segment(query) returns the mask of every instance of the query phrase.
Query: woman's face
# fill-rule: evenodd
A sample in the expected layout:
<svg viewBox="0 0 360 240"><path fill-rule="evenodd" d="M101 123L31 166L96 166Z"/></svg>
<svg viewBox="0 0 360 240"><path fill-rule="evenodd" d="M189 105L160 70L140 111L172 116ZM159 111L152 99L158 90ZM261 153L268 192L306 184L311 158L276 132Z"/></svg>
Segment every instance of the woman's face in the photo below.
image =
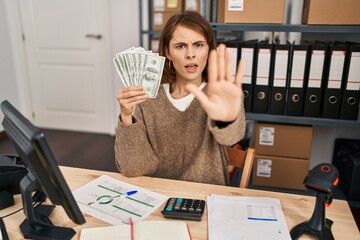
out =
<svg viewBox="0 0 360 240"><path fill-rule="evenodd" d="M197 82L202 82L202 72L206 66L209 52L209 47L204 36L201 34L193 30L180 25L175 28L175 30L173 33L172 38L169 44L169 49L166 50L166 57L171 60L174 67L176 71L176 81Z"/></svg>

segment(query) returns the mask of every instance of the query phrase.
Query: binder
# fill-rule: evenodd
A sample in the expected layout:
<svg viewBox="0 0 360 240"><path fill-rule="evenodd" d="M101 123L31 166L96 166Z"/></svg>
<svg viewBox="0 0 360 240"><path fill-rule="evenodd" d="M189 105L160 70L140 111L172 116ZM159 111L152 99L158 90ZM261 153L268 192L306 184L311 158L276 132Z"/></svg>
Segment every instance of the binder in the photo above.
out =
<svg viewBox="0 0 360 240"><path fill-rule="evenodd" d="M242 82L242 87L244 98L244 104L245 112L251 112L252 110L253 91L253 87L255 80L254 65L256 64L257 56L256 50L258 40L249 40L251 41L246 41L240 42L239 49L239 58L244 61L245 66L243 79Z"/></svg>
<svg viewBox="0 0 360 240"><path fill-rule="evenodd" d="M270 72L271 68L271 62L272 44L262 41L257 44L257 60L255 65L254 65L256 74L255 79L253 90L253 101L252 112L257 113L264 113L262 114L268 113L269 99Z"/></svg>
<svg viewBox="0 0 360 240"><path fill-rule="evenodd" d="M345 71L344 73L346 51L346 47L342 45L335 45L335 43L325 43L328 47L327 55L328 67L327 75L325 81L322 117L327 118L338 119L340 114L342 91L345 81L343 81Z"/></svg>
<svg viewBox="0 0 360 240"><path fill-rule="evenodd" d="M317 42L305 42L310 46L309 61L309 75L307 84L305 88L304 109L303 116L310 117L321 117L323 92L324 87L326 70L327 70L326 53L327 47L323 45L317 44Z"/></svg>
<svg viewBox="0 0 360 240"><path fill-rule="evenodd" d="M291 59L290 68L288 89L288 93L286 107L286 115L291 116L303 116L303 108L305 92L304 89L307 83L308 74L308 70L309 46L303 43L299 45L293 43L291 53Z"/></svg>
<svg viewBox="0 0 360 240"><path fill-rule="evenodd" d="M343 91L342 101L340 111L340 119L349 120L357 120L359 111L360 91L360 44L348 42L348 49L346 59L345 78L344 77L345 85Z"/></svg>
<svg viewBox="0 0 360 240"><path fill-rule="evenodd" d="M227 47L230 52L231 52L232 58L232 68L231 66L232 71L231 76L232 74L232 78L235 82L235 77L239 60L239 48L240 40L235 39L233 40L226 40L224 43Z"/></svg>
<svg viewBox="0 0 360 240"><path fill-rule="evenodd" d="M288 41L286 44L273 44L273 53L272 57L273 65L273 70L271 74L270 98L269 107L269 114L280 115L284 115L285 113L286 100L288 80L289 80L289 75L288 68L289 70L290 57L291 45Z"/></svg>

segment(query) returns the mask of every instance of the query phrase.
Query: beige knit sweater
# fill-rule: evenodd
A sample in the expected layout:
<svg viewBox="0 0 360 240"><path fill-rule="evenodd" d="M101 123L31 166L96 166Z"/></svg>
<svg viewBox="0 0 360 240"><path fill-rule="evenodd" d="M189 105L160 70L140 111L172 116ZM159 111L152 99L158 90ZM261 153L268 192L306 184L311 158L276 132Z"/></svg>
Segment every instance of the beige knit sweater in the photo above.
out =
<svg viewBox="0 0 360 240"><path fill-rule="evenodd" d="M142 175L198 182L224 185L229 183L228 170L227 172L228 159L225 146L229 146L234 144L241 140L244 135L245 129L245 114L243 108L239 117L233 122L224 128L218 128L213 121L209 120L206 113L202 108L197 99L193 100L188 108L183 112L176 109L168 99L162 85L159 89L158 96L154 99L150 99L136 107L134 115L134 124L126 126L119 120L116 132L115 149L116 164L121 173L129 177L142 176Z"/></svg>

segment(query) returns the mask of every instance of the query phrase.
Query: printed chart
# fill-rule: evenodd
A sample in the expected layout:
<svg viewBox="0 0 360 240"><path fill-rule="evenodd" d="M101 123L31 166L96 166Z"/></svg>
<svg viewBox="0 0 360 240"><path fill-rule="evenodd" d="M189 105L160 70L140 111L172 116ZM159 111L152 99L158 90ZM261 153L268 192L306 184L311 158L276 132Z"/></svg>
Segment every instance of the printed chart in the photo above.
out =
<svg viewBox="0 0 360 240"><path fill-rule="evenodd" d="M135 223L143 220L164 203L169 197L117 180L105 175L104 175L74 191L73 194L81 210L86 213L113 225L126 224L130 224L130 219Z"/></svg>

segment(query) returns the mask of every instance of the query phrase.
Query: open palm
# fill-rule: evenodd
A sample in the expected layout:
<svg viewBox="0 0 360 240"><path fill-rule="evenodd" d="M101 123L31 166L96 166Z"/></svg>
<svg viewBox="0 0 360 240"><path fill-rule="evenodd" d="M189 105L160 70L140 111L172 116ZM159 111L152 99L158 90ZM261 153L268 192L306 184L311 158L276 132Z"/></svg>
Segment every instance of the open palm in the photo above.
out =
<svg viewBox="0 0 360 240"><path fill-rule="evenodd" d="M230 122L234 120L238 117L241 108L243 104L242 88L243 66L242 60L240 61L234 83L231 74L231 63L232 59L231 55L227 50L225 45L221 44L217 50L212 50L209 55L207 92L200 91L195 85L188 84L187 89L194 94L199 101L203 108L211 119L217 121Z"/></svg>

